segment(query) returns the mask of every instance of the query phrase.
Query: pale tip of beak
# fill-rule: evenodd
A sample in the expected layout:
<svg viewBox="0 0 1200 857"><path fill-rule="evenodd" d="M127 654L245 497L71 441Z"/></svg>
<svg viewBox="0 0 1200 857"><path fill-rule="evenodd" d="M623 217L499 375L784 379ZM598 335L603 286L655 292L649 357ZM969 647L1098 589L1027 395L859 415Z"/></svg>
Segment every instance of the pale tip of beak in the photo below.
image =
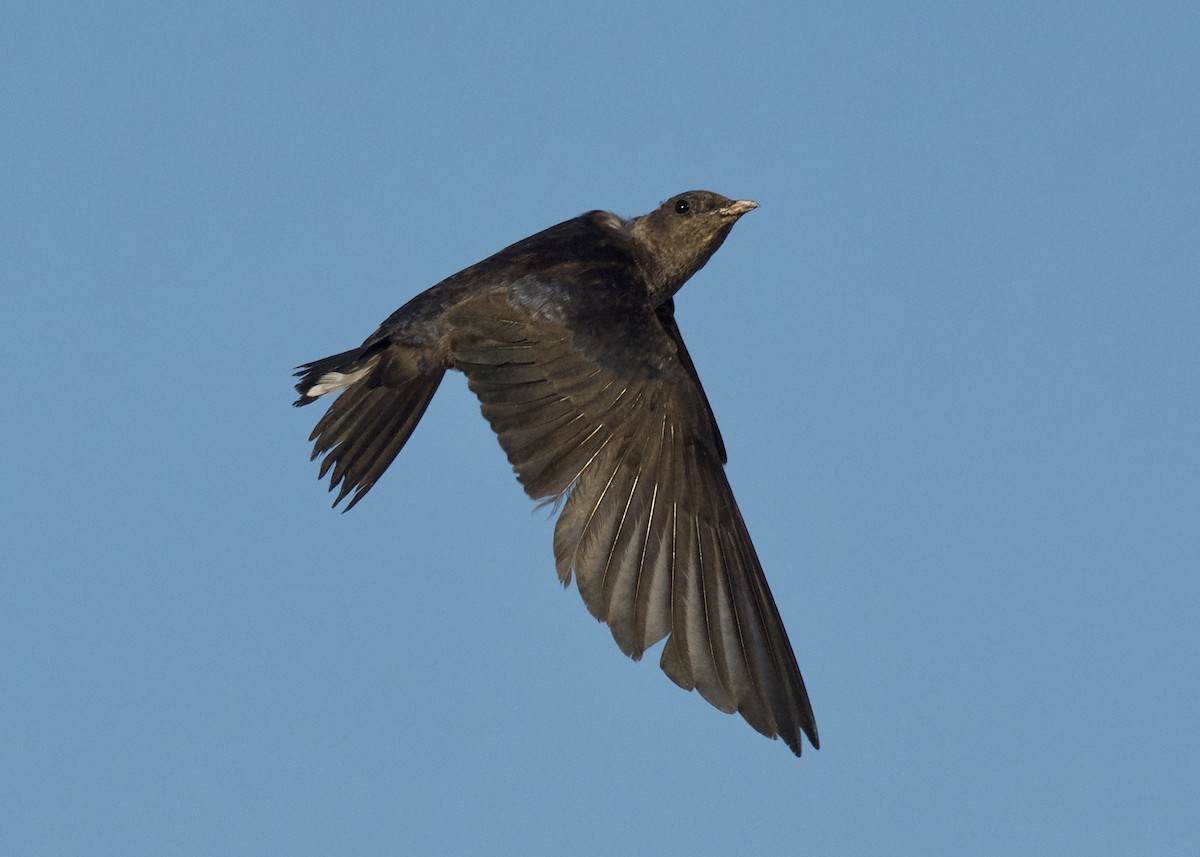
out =
<svg viewBox="0 0 1200 857"><path fill-rule="evenodd" d="M738 217L758 207L759 203L749 200L738 200L723 208L719 209L718 213L727 217Z"/></svg>

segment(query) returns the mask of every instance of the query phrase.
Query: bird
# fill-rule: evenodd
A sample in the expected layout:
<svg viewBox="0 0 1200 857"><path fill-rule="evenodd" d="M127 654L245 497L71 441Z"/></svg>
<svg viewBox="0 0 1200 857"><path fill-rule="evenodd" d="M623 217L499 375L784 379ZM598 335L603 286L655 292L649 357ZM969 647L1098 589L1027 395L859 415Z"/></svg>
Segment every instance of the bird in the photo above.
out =
<svg viewBox="0 0 1200 857"><path fill-rule="evenodd" d="M647 214L628 219L595 209L519 241L414 296L356 348L296 367L297 407L337 394L311 433L312 457L346 512L366 496L409 439L448 370L462 371L527 495L559 509L552 542L556 571L564 588L574 579L588 611L608 626L620 650L635 660L665 638L659 665L674 682L726 713L738 712L758 733L781 740L799 757L804 734L814 749L820 746L811 703L788 636L725 472L727 448L675 319L674 295L719 249L736 222L759 204L704 190L675 195Z"/></svg>

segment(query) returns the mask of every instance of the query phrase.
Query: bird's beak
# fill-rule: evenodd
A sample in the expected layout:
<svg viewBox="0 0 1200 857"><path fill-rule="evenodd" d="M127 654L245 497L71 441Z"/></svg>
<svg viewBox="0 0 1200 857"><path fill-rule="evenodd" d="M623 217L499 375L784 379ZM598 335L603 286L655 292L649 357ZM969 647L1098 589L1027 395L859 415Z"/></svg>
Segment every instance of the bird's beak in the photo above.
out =
<svg viewBox="0 0 1200 857"><path fill-rule="evenodd" d="M719 215L726 217L736 218L758 207L759 203L749 200L738 200L725 207L718 210Z"/></svg>

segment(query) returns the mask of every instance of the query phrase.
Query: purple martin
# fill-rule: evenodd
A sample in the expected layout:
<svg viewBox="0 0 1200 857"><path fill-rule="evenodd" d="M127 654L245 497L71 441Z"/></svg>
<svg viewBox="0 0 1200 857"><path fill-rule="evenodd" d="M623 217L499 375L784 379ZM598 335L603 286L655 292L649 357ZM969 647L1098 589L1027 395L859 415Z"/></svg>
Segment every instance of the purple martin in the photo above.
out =
<svg viewBox="0 0 1200 857"><path fill-rule="evenodd" d="M819 744L814 716L790 642L725 473L726 447L674 317L673 295L713 256L740 217L758 205L697 190L674 196L649 214L629 219L594 210L526 238L431 287L397 310L359 347L298 367L298 406L340 392L312 431L313 459L322 456L319 477L338 490L335 506L349 495L348 510L368 493L408 440L448 369L463 371L528 496L562 506L552 540L558 576L565 587L573 576L589 612L608 625L620 649L635 660L665 637L660 666L673 681L725 712L738 712L763 735L780 738L799 756L802 732L815 749Z"/></svg>

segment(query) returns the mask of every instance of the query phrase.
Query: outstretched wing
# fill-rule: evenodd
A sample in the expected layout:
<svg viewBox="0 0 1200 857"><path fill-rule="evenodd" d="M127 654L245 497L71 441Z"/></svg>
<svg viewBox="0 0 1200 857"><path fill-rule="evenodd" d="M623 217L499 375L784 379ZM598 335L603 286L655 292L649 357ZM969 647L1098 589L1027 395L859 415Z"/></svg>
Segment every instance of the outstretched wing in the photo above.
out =
<svg viewBox="0 0 1200 857"><path fill-rule="evenodd" d="M463 371L526 490L534 499L566 499L556 526L554 544L558 573L565 586L573 575L591 613L608 624L620 648L635 659L668 634L660 666L680 686L697 691L723 712L737 711L760 733L780 737L799 755L801 731L817 746L817 732L808 697L784 628L723 469L724 449L717 427L668 307L656 313L612 277L599 274L568 286L533 277L458 305L450 316L452 362Z"/></svg>

